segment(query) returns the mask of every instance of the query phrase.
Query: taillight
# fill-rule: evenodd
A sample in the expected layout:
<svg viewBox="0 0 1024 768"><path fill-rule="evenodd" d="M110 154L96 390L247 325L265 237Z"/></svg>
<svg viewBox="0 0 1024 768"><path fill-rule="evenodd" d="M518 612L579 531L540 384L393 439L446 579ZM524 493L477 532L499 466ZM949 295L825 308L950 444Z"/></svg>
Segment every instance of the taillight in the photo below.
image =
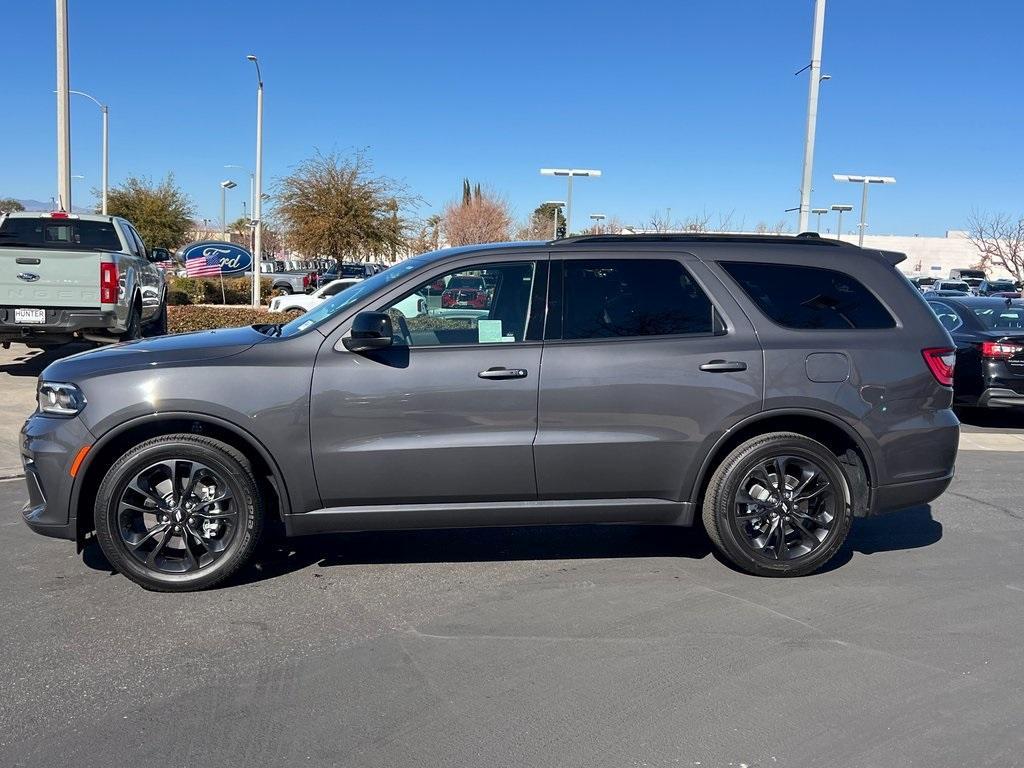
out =
<svg viewBox="0 0 1024 768"><path fill-rule="evenodd" d="M117 265L113 263L100 262L100 303L107 304L117 303L119 278Z"/></svg>
<svg viewBox="0 0 1024 768"><path fill-rule="evenodd" d="M994 359L1009 359L1020 353L1024 352L1024 345L1006 342L994 342L986 341L981 343L981 353L983 358Z"/></svg>
<svg viewBox="0 0 1024 768"><path fill-rule="evenodd" d="M57 219L67 219L71 216L66 212L60 211L50 212L50 218Z"/></svg>
<svg viewBox="0 0 1024 768"><path fill-rule="evenodd" d="M932 374L941 386L953 387L954 369L956 358L955 349L945 348L927 348L922 350L922 355Z"/></svg>

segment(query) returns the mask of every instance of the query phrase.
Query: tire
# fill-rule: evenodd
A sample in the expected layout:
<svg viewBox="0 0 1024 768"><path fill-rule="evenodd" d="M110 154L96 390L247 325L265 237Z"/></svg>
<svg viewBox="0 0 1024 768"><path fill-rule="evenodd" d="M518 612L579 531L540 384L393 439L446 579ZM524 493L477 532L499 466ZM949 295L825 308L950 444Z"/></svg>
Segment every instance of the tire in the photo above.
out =
<svg viewBox="0 0 1024 768"><path fill-rule="evenodd" d="M159 336L166 335L168 330L168 322L166 298L166 292L163 297L157 315L147 324L146 333L147 336Z"/></svg>
<svg viewBox="0 0 1024 768"><path fill-rule="evenodd" d="M122 455L108 470L98 490L94 508L96 534L101 549L116 570L146 589L164 592L182 592L206 589L223 581L247 562L258 542L263 522L262 502L249 461L235 448L209 437L184 433L161 436L146 441Z"/></svg>
<svg viewBox="0 0 1024 768"><path fill-rule="evenodd" d="M278 285L273 287L272 292L272 296L285 296L294 294L291 287L286 285Z"/></svg>
<svg viewBox="0 0 1024 768"><path fill-rule="evenodd" d="M796 433L778 432L758 436L739 445L724 458L712 475L707 486L702 513L704 525L713 544L728 561L745 572L760 576L792 577L813 573L832 559L847 537L852 521L851 483L836 456L821 443ZM781 491L775 481L780 475L775 460L781 458L785 489ZM817 472L809 479L809 472Z"/></svg>
<svg viewBox="0 0 1024 768"><path fill-rule="evenodd" d="M136 340L142 337L142 328L141 309L140 302L135 299L129 312L128 321L125 331L121 334L120 339L124 341Z"/></svg>

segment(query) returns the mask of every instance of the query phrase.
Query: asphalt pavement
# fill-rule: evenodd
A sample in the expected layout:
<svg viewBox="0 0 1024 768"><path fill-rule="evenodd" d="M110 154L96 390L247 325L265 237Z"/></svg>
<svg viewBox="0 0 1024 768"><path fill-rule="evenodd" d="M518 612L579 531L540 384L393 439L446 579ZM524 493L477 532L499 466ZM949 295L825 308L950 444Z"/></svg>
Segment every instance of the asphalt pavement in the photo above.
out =
<svg viewBox="0 0 1024 768"><path fill-rule="evenodd" d="M182 595L149 594L113 572L94 543L77 556L71 543L34 536L19 519L26 496L21 479L0 481L0 642L0 766L552 766L844 766L1010 766L1024 764L1024 667L1019 658L1024 625L1024 513L1020 453L982 448L961 452L955 484L932 505L855 523L847 544L822 573L796 580L759 579L736 572L715 558L701 530L611 526L370 533L266 541L254 562L218 590ZM34 388L34 376L10 372L42 367L33 360L0 364L1 417L14 419L15 400ZM965 433L985 435L984 422Z"/></svg>

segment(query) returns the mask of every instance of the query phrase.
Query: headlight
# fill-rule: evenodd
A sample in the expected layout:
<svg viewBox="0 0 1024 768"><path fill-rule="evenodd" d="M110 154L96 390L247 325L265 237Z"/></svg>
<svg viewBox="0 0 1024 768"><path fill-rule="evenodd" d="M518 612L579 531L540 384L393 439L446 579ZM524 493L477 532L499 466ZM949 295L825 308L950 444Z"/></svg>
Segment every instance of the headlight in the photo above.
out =
<svg viewBox="0 0 1024 768"><path fill-rule="evenodd" d="M81 412L87 402L82 392L76 385L68 383L40 382L37 389L37 403L39 412L52 415L63 416L74 416Z"/></svg>

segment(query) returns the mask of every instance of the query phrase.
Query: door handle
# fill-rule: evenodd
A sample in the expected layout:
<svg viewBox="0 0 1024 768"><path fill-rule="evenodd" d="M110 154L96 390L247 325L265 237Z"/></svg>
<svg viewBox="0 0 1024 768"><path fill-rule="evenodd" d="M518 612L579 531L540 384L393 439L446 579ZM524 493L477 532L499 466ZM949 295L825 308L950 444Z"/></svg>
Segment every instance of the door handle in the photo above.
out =
<svg viewBox="0 0 1024 768"><path fill-rule="evenodd" d="M738 361L713 360L700 366L700 371L721 373L726 372L734 372L745 371L747 368L746 362Z"/></svg>
<svg viewBox="0 0 1024 768"><path fill-rule="evenodd" d="M525 369L511 369L503 367L493 367L478 373L478 378L495 380L502 379L515 379L526 378L529 372Z"/></svg>

